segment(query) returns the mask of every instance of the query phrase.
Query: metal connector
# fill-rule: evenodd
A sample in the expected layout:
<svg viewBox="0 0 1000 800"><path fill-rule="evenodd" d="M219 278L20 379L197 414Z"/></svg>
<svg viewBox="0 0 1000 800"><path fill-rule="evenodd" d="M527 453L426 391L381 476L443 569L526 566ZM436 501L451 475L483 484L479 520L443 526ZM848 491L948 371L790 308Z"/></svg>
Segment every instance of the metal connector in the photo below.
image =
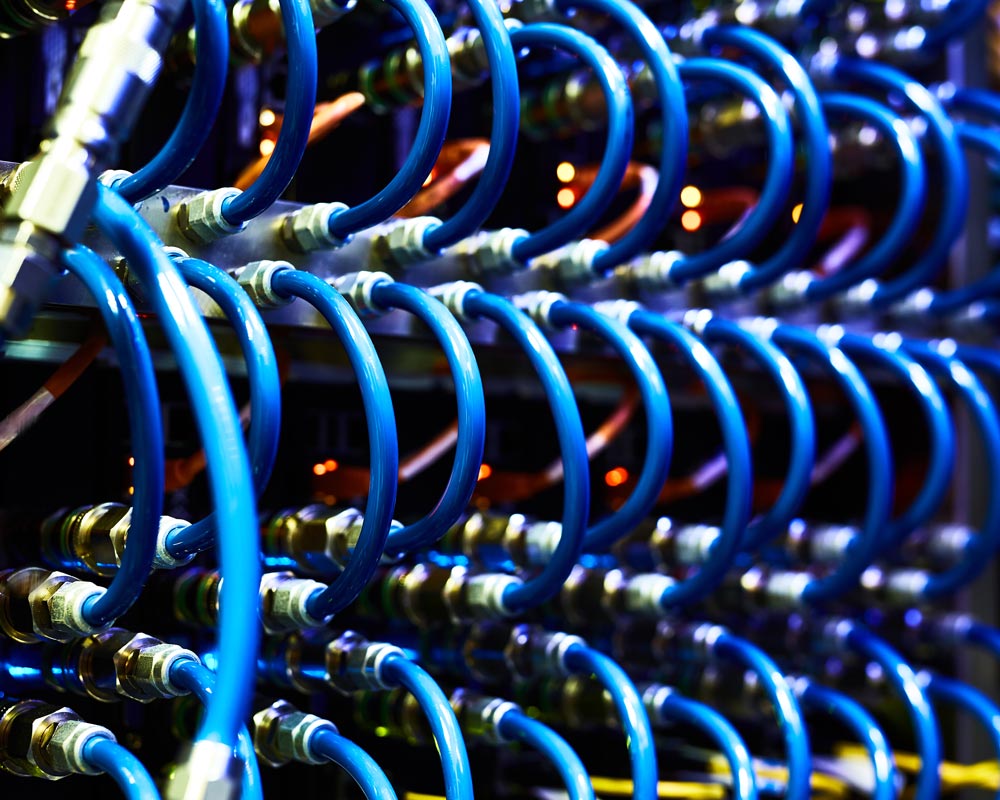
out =
<svg viewBox="0 0 1000 800"><path fill-rule="evenodd" d="M47 579L33 589L28 597L34 631L40 638L55 641L67 641L88 636L110 627L111 623L101 626L94 626L85 619L84 610L91 598L102 596L107 590L91 582L80 580L61 572L52 571Z"/></svg>
<svg viewBox="0 0 1000 800"><path fill-rule="evenodd" d="M325 575L336 573L345 566L359 539L364 520L363 513L353 507L336 511L324 505L315 504L306 507L282 512L271 519L265 530L262 545L265 556L291 558L301 570L314 574Z"/></svg>
<svg viewBox="0 0 1000 800"><path fill-rule="evenodd" d="M405 654L400 648L390 644L369 642L364 636L352 631L347 631L327 645L325 653L326 679L328 684L338 691L348 694L359 691L392 689L392 685L382 677L382 668L386 660L394 657L405 658Z"/></svg>
<svg viewBox="0 0 1000 800"><path fill-rule="evenodd" d="M510 301L520 310L527 314L536 325L545 330L555 329L551 322L551 310L556 304L567 302L567 297L558 292L543 290L534 290L513 296Z"/></svg>
<svg viewBox="0 0 1000 800"><path fill-rule="evenodd" d="M381 283L391 283L395 280L386 272L376 271L358 271L327 279L327 283L340 293L347 300L358 315L369 317L385 313L385 310L373 302L371 295L374 288Z"/></svg>
<svg viewBox="0 0 1000 800"><path fill-rule="evenodd" d="M461 322L469 322L470 318L466 313L464 307L465 300L468 295L475 292L485 292L484 288L480 284L470 281L454 281L430 287L426 291L445 305L449 312Z"/></svg>
<svg viewBox="0 0 1000 800"><path fill-rule="evenodd" d="M95 774L100 771L90 766L83 757L84 747L94 737L108 738L113 741L115 737L108 729L82 721L70 708L54 706L34 700L4 701L0 704L0 765L4 770L18 775L44 778L54 780L73 774Z"/></svg>
<svg viewBox="0 0 1000 800"><path fill-rule="evenodd" d="M316 733L322 730L338 732L333 723L311 714L303 713L286 701L280 700L253 715L253 733L254 747L260 759L271 767L278 767L293 761L310 764L325 763L325 759L315 756L311 748L311 740Z"/></svg>
<svg viewBox="0 0 1000 800"><path fill-rule="evenodd" d="M532 259L530 266L534 270L544 271L553 277L559 286L575 287L594 282L599 276L594 266L595 260L611 246L606 242L598 239L584 239L566 245L556 250Z"/></svg>
<svg viewBox="0 0 1000 800"><path fill-rule="evenodd" d="M223 187L215 190L202 192L182 202L176 207L175 218L177 228L184 236L194 243L207 244L224 237L238 233L246 227L246 223L232 224L225 217L223 211L226 202L242 193L240 189L229 187Z"/></svg>
<svg viewBox="0 0 1000 800"><path fill-rule="evenodd" d="M174 773L166 788L165 796L166 800L234 800L238 798L242 767L242 763L229 746L217 741L198 740L191 748Z"/></svg>
<svg viewBox="0 0 1000 800"><path fill-rule="evenodd" d="M327 249L335 249L346 245L350 238L341 239L330 232L330 221L333 216L348 209L346 204L337 202L308 205L284 216L281 221L281 237L286 246L296 252L307 253Z"/></svg>
<svg viewBox="0 0 1000 800"><path fill-rule="evenodd" d="M561 632L551 632L534 625L517 625L512 629L503 655L510 671L519 678L527 680L538 677L566 677L572 674L566 663L567 654L572 647L577 646L585 647L586 643L581 637Z"/></svg>
<svg viewBox="0 0 1000 800"><path fill-rule="evenodd" d="M458 689L450 696L450 702L464 734L469 737L495 744L501 744L512 740L502 735L500 722L509 713L522 711L517 704L495 697L487 696L470 689Z"/></svg>
<svg viewBox="0 0 1000 800"><path fill-rule="evenodd" d="M625 613L655 618L664 615L663 597L677 582L672 577L658 573L647 573L631 576L626 580L624 588Z"/></svg>
<svg viewBox="0 0 1000 800"><path fill-rule="evenodd" d="M157 699L178 697L189 693L179 687L171 680L170 673L173 666L184 659L199 661L198 657L191 651L178 645L163 642L145 634L137 633L113 655L118 694L133 700L144 703Z"/></svg>
<svg viewBox="0 0 1000 800"><path fill-rule="evenodd" d="M308 601L314 594L325 589L325 585L317 581L299 578L290 572L273 572L264 574L261 579L259 594L259 612L265 631L272 635L292 631L321 627L329 621L329 617L316 618L308 610Z"/></svg>
<svg viewBox="0 0 1000 800"><path fill-rule="evenodd" d="M469 275L473 277L486 277L511 274L525 266L514 257L512 251L515 244L529 235L525 229L504 228L499 230L481 232L460 242L455 248L456 253L465 265Z"/></svg>
<svg viewBox="0 0 1000 800"><path fill-rule="evenodd" d="M678 290L681 286L671 276L671 269L685 257L681 251L658 251L653 253L644 255L623 266L618 270L637 290L653 293Z"/></svg>
<svg viewBox="0 0 1000 800"><path fill-rule="evenodd" d="M436 252L425 248L424 241L427 234L442 224L441 220L431 215L391 221L373 237L371 245L371 263L373 267L391 272L396 272L406 267L424 262L436 256Z"/></svg>
<svg viewBox="0 0 1000 800"><path fill-rule="evenodd" d="M288 270L295 270L294 266L286 260L260 260L249 263L233 271L233 276L250 297L256 306L261 309L272 309L282 307L292 302L292 298L282 296L273 290L273 280L276 274Z"/></svg>

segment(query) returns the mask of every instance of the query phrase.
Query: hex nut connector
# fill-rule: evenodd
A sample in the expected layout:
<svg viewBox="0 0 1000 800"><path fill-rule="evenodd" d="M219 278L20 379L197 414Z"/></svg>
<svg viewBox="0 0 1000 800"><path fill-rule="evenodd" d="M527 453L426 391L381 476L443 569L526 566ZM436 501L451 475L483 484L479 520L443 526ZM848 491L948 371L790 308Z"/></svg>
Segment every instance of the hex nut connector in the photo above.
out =
<svg viewBox="0 0 1000 800"><path fill-rule="evenodd" d="M374 303L372 299L372 290L381 283L393 283L394 279L388 273L380 271L362 270L327 279L327 283L345 298L359 316L373 316L385 313L386 310Z"/></svg>
<svg viewBox="0 0 1000 800"><path fill-rule="evenodd" d="M273 288L273 280L276 274L283 271L296 269L290 262L282 260L258 260L247 264L234 271L233 276L259 309L272 309L282 307L292 302L292 298L279 295Z"/></svg>
<svg viewBox="0 0 1000 800"><path fill-rule="evenodd" d="M105 738L116 742L114 734L109 729L77 719L64 721L57 723L44 747L48 762L56 777L74 774L94 775L99 774L103 771L89 764L84 755L85 746L94 738Z"/></svg>
<svg viewBox="0 0 1000 800"><path fill-rule="evenodd" d="M48 578L32 590L28 597L34 630L42 639L63 642L86 637L110 627L111 623L96 627L88 622L84 615L84 607L91 597L103 595L106 589L88 581L83 581L61 572L53 571Z"/></svg>
<svg viewBox="0 0 1000 800"><path fill-rule="evenodd" d="M318 628L323 626L329 621L329 617L319 618L313 616L307 609L309 598L317 592L325 589L326 585L314 580L298 578L291 572L273 572L262 575L259 593L260 615L265 631L272 635L311 628Z"/></svg>
<svg viewBox="0 0 1000 800"><path fill-rule="evenodd" d="M83 723L75 712L65 707L58 707L35 700L24 700L4 705L0 718L0 761L4 770L18 775L44 778L55 780L77 772L93 773L82 758L82 744L97 734L113 739L111 732L106 729Z"/></svg>
<svg viewBox="0 0 1000 800"><path fill-rule="evenodd" d="M241 190L233 187L223 187L214 190L202 192L177 205L175 215L176 225L182 234L192 242L200 244L207 244L223 237L238 233L246 227L246 223L234 224L228 221L222 212L227 201L241 194Z"/></svg>
<svg viewBox="0 0 1000 800"><path fill-rule="evenodd" d="M322 729L336 733L337 729L333 723L311 714L303 713L286 701L279 700L253 715L253 733L254 747L260 759L270 766L278 767L293 761L310 764L324 763L325 759L315 756L312 751L311 742L314 735Z"/></svg>
<svg viewBox="0 0 1000 800"><path fill-rule="evenodd" d="M525 266L513 256L513 248L517 242L528 237L529 233L525 229L504 228L496 231L481 232L459 243L456 247L457 254L465 260L468 272L472 276L489 276L509 274Z"/></svg>
<svg viewBox="0 0 1000 800"><path fill-rule="evenodd" d="M392 686L383 679L381 671L386 659L394 657L405 658L403 651L398 647L386 643L370 642L363 636L353 631L347 631L327 644L325 655L326 679L328 684L339 691L348 694L360 691L388 689Z"/></svg>
<svg viewBox="0 0 1000 800"><path fill-rule="evenodd" d="M385 270L394 271L429 260L438 254L424 246L424 240L427 233L443 224L440 219L432 216L423 216L392 221L387 228L375 235L371 244L373 264Z"/></svg>
<svg viewBox="0 0 1000 800"><path fill-rule="evenodd" d="M142 703L146 703L158 699L178 697L189 693L172 682L169 672L177 662L186 659L198 662L198 657L191 651L178 645L164 642L142 633L138 633L114 654L115 680L119 694Z"/></svg>
<svg viewBox="0 0 1000 800"><path fill-rule="evenodd" d="M495 744L500 744L510 741L500 730L503 717L509 713L522 711L517 704L500 698L484 695L476 691L467 689L457 689L450 698L450 703L461 725L463 732L466 736L473 737Z"/></svg>
<svg viewBox="0 0 1000 800"><path fill-rule="evenodd" d="M346 204L339 202L311 204L283 217L281 223L281 236L286 246L296 252L307 253L319 250L340 248L350 240L337 237L330 232L329 225L331 217L348 209Z"/></svg>
<svg viewBox="0 0 1000 800"><path fill-rule="evenodd" d="M552 252L533 259L531 263L531 269L544 270L552 274L561 286L578 286L593 282L600 277L594 267L595 260L611 247L606 241L598 239L583 239L566 245Z"/></svg>
<svg viewBox="0 0 1000 800"><path fill-rule="evenodd" d="M477 292L485 292L484 288L478 283L470 281L452 281L447 283L437 285L426 289L429 294L444 304L450 313L462 322L468 322L472 319L465 313L464 303L468 295Z"/></svg>

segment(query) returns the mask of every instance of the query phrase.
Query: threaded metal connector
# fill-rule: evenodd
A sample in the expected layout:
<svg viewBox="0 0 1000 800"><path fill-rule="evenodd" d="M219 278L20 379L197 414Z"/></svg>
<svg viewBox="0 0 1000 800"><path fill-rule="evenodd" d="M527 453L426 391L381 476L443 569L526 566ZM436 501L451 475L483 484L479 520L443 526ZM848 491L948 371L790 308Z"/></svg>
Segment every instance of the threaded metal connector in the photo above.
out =
<svg viewBox="0 0 1000 800"><path fill-rule="evenodd" d="M281 222L281 236L285 244L291 249L297 252L306 253L324 249L334 249L344 246L349 240L334 236L330 231L329 223L333 216L348 209L346 204L339 202L308 205L284 216Z"/></svg>
<svg viewBox="0 0 1000 800"><path fill-rule="evenodd" d="M374 236L371 245L372 266L393 272L412 265L421 263L435 257L437 253L425 247L424 242L427 233L443 224L441 220L432 216L417 217L391 221Z"/></svg>
<svg viewBox="0 0 1000 800"><path fill-rule="evenodd" d="M508 713L521 711L520 707L515 703L496 697L487 696L471 689L458 689L450 696L450 703L465 735L494 744L501 744L512 740L503 735L501 728L501 721Z"/></svg>
<svg viewBox="0 0 1000 800"><path fill-rule="evenodd" d="M166 788L165 800L235 800L238 796L241 777L242 763L231 747L218 741L200 740L195 742L172 776Z"/></svg>
<svg viewBox="0 0 1000 800"><path fill-rule="evenodd" d="M514 257L512 251L515 244L529 235L525 229L504 228L499 230L481 232L460 242L455 248L456 253L465 264L469 275L486 277L497 275L506 275L521 269L524 265Z"/></svg>
<svg viewBox="0 0 1000 800"><path fill-rule="evenodd" d="M144 703L159 699L178 697L189 693L179 687L171 680L170 673L175 664L186 659L198 661L198 657L191 651L178 645L163 642L145 634L138 633L113 655L117 691L122 696Z"/></svg>
<svg viewBox="0 0 1000 800"><path fill-rule="evenodd" d="M469 322L471 318L466 313L464 307L465 300L468 295L475 292L485 292L484 288L480 284L469 281L454 281L441 284L428 288L426 291L445 305L449 312L461 322Z"/></svg>
<svg viewBox="0 0 1000 800"><path fill-rule="evenodd" d="M611 247L608 243L599 239L585 239L565 245L556 250L537 257L531 261L531 269L544 271L553 276L559 285L573 287L591 283L599 277L594 265L597 258Z"/></svg>
<svg viewBox="0 0 1000 800"><path fill-rule="evenodd" d="M513 296L510 301L520 310L527 314L537 326L547 330L555 329L551 322L551 310L556 304L567 302L567 298L563 293L545 290L533 290Z"/></svg>
<svg viewBox="0 0 1000 800"><path fill-rule="evenodd" d="M253 715L253 733L254 747L260 759L270 766L279 767L293 761L310 764L324 763L325 759L313 755L310 742L316 733L322 730L338 732L333 723L311 714L303 713L286 701L279 700Z"/></svg>
<svg viewBox="0 0 1000 800"><path fill-rule="evenodd" d="M594 310L602 314L627 326L633 314L643 308L641 304L637 302L623 299L617 299L613 300L604 300L593 303Z"/></svg>
<svg viewBox="0 0 1000 800"><path fill-rule="evenodd" d="M273 572L262 575L259 593L260 615L265 631L271 635L292 631L321 627L327 623L330 618L316 618L308 611L308 601L316 593L325 589L325 585L314 580L298 578L292 572Z"/></svg>
<svg viewBox="0 0 1000 800"><path fill-rule="evenodd" d="M34 631L40 638L63 642L88 636L110 627L111 623L101 626L94 626L85 619L84 609L90 599L104 595L106 589L91 582L79 580L62 572L52 571L48 578L32 590L28 597Z"/></svg>
<svg viewBox="0 0 1000 800"><path fill-rule="evenodd" d="M395 280L386 272L365 270L354 272L327 279L327 283L347 299L356 313L360 316L373 316L385 313L385 310L373 302L371 295L374 288L381 283L391 283Z"/></svg>
<svg viewBox="0 0 1000 800"><path fill-rule="evenodd" d="M234 224L227 221L222 211L226 201L242 194L241 190L233 187L224 187L213 190L202 192L178 205L175 212L175 220L178 230L193 243L206 244L221 238L241 232L246 227L246 223Z"/></svg>
<svg viewBox="0 0 1000 800"><path fill-rule="evenodd" d="M273 288L273 279L277 273L287 270L295 270L294 266L286 260L260 260L249 263L233 272L233 276L259 309L273 309L287 305L292 302L292 298L283 296L275 292Z"/></svg>
<svg viewBox="0 0 1000 800"><path fill-rule="evenodd" d="M672 278L671 271L673 267L684 259L684 254L679 251L658 251L653 253L642 255L619 269L628 281L641 291L654 292L670 291L679 289L681 285Z"/></svg>
<svg viewBox="0 0 1000 800"><path fill-rule="evenodd" d="M389 689L393 686L382 677L382 669L387 659L396 657L405 658L405 654L399 647L386 643L370 642L364 637L352 631L347 631L327 645L325 654L326 676L327 683L335 689L347 694L359 691Z"/></svg>

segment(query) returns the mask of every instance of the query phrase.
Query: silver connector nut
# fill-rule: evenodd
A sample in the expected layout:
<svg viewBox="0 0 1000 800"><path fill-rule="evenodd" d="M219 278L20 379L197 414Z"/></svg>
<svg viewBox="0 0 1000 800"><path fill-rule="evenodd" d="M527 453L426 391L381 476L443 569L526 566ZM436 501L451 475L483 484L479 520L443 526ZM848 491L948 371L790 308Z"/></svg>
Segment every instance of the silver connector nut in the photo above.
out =
<svg viewBox="0 0 1000 800"><path fill-rule="evenodd" d="M192 553L180 558L175 557L169 550L168 543L176 532L191 526L191 522L163 515L160 520L157 533L156 549L154 554L153 569L173 569L187 564L194 559L196 554Z"/></svg>
<svg viewBox="0 0 1000 800"><path fill-rule="evenodd" d="M316 618L308 610L308 601L313 594L326 588L324 584L314 580L298 578L291 572L273 572L262 575L259 593L260 615L265 631L272 635L305 629L323 627L330 618Z"/></svg>
<svg viewBox="0 0 1000 800"><path fill-rule="evenodd" d="M672 278L671 271L674 266L685 258L681 251L657 251L637 258L622 267L621 271L632 284L639 290L653 293L680 289L680 284Z"/></svg>
<svg viewBox="0 0 1000 800"><path fill-rule="evenodd" d="M385 309L375 304L372 298L372 291L379 283L391 283L395 280L386 272L365 270L350 273L340 276L327 279L327 283L345 298L359 316L372 316L385 313Z"/></svg>
<svg viewBox="0 0 1000 800"><path fill-rule="evenodd" d="M115 737L111 731L104 727L80 720L66 720L55 725L52 734L45 746L47 760L55 773L61 775L79 774L92 775L100 774L102 770L91 765L84 756L86 745L95 738L105 738L116 742Z"/></svg>
<svg viewBox="0 0 1000 800"><path fill-rule="evenodd" d="M178 697L189 693L173 682L170 675L172 668L182 660L200 661L194 652L175 644L166 643L139 632L113 656L116 686L120 694L136 701L145 703L153 700Z"/></svg>
<svg viewBox="0 0 1000 800"><path fill-rule="evenodd" d="M771 574L768 578L765 590L769 608L791 610L802 608L803 604L803 597L807 589L816 579L807 572L799 571L782 571Z"/></svg>
<svg viewBox="0 0 1000 800"><path fill-rule="evenodd" d="M562 523L555 521L537 521L529 525L525 531L524 538L526 565L530 567L542 567L550 561L562 537Z"/></svg>
<svg viewBox="0 0 1000 800"><path fill-rule="evenodd" d="M767 300L774 308L780 311L787 311L800 308L806 304L808 288L816 280L816 276L810 271L801 270L784 274L777 282L767 289Z"/></svg>
<svg viewBox="0 0 1000 800"><path fill-rule="evenodd" d="M260 260L249 263L233 272L233 276L259 309L273 309L290 304L293 298L282 296L273 290L273 280L276 274L288 270L296 269L290 262L282 260Z"/></svg>
<svg viewBox="0 0 1000 800"><path fill-rule="evenodd" d="M645 573L632 576L627 579L624 594L626 611L630 614L656 618L664 615L663 597L677 583L672 577L658 573Z"/></svg>
<svg viewBox="0 0 1000 800"><path fill-rule="evenodd" d="M215 741L199 740L192 746L187 758L182 761L167 785L164 797L168 800L234 800L238 797L241 778L242 763L231 748L220 742Z"/></svg>
<svg viewBox="0 0 1000 800"><path fill-rule="evenodd" d="M312 752L311 741L314 735L321 730L338 732L333 723L311 714L303 713L286 701L280 700L253 715L253 737L255 750L262 761L273 767L281 766L291 761L310 764L323 764L327 760L317 756Z"/></svg>
<svg viewBox="0 0 1000 800"><path fill-rule="evenodd" d="M613 300L605 300L599 301L593 304L594 310L622 324L627 326L633 314L642 309L642 305L638 302L622 299L617 299Z"/></svg>
<svg viewBox="0 0 1000 800"><path fill-rule="evenodd" d="M424 262L436 256L436 252L425 247L424 242L427 233L441 225L441 220L432 216L417 217L392 221L374 237L372 243L373 265L391 271L395 271L405 267Z"/></svg>
<svg viewBox="0 0 1000 800"><path fill-rule="evenodd" d="M107 169L98 176L98 182L108 188L113 189L122 181L132 176L132 172L122 169Z"/></svg>
<svg viewBox="0 0 1000 800"><path fill-rule="evenodd" d="M334 249L344 246L348 240L337 237L331 234L329 227L331 217L348 209L346 204L338 202L309 205L283 217L281 224L281 235L285 244L294 251L304 253L327 249Z"/></svg>
<svg viewBox="0 0 1000 800"><path fill-rule="evenodd" d="M488 573L469 577L466 582L465 592L465 602L473 618L478 619L490 619L507 618L512 616L516 613L505 604L504 597L508 589L523 586L523 581L516 576L499 573Z"/></svg>
<svg viewBox="0 0 1000 800"><path fill-rule="evenodd" d="M513 248L518 241L528 237L528 232L522 229L504 228L496 231L481 232L459 243L456 247L458 254L463 257L470 275L481 276L506 275L521 269L524 265L513 256Z"/></svg>
<svg viewBox="0 0 1000 800"><path fill-rule="evenodd" d="M547 290L535 290L512 296L511 301L516 307L527 314L536 325L547 330L555 330L551 320L551 311L554 305L568 301L567 297L561 293Z"/></svg>
<svg viewBox="0 0 1000 800"><path fill-rule="evenodd" d="M485 291L480 284L469 281L454 281L442 284L428 288L426 291L445 305L449 312L461 322L468 322L472 319L465 312L464 305L466 297L472 293Z"/></svg>
<svg viewBox="0 0 1000 800"><path fill-rule="evenodd" d="M597 239L584 239L566 245L556 250L533 259L530 266L534 270L543 270L554 276L558 283L565 286L579 286L593 282L598 276L594 264L596 259L611 247L607 242Z"/></svg>
<svg viewBox="0 0 1000 800"><path fill-rule="evenodd" d="M79 580L64 573L54 571L28 594L34 632L43 639L63 642L86 637L110 627L111 622L101 626L94 626L85 619L84 609L90 599L101 596L106 592L105 588L91 582Z"/></svg>
<svg viewBox="0 0 1000 800"><path fill-rule="evenodd" d="M743 279L754 270L748 261L739 260L724 264L717 272L707 276L699 281L699 286L705 297L714 302L733 300L743 295L741 288Z"/></svg>
<svg viewBox="0 0 1000 800"><path fill-rule="evenodd" d="M241 190L231 187L225 187L200 193L178 205L175 214L177 227L185 237L195 243L204 244L210 243L226 236L237 234L245 228L246 223L234 224L227 221L223 213L223 209L227 201L241 194Z"/></svg>

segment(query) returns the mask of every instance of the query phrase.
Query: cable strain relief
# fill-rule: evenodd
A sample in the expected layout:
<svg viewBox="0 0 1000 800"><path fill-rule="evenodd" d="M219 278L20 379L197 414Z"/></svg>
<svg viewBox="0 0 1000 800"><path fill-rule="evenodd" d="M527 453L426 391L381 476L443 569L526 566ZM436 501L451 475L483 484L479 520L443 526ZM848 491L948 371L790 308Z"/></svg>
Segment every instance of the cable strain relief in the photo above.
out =
<svg viewBox="0 0 1000 800"><path fill-rule="evenodd" d="M621 268L628 280L632 284L640 291L655 293L667 292L679 290L683 284L671 274L676 266L686 258L682 252L674 250L672 251L658 251L640 256Z"/></svg>
<svg viewBox="0 0 1000 800"><path fill-rule="evenodd" d="M190 527L191 523L187 521L163 515L160 520L157 533L156 548L152 565L154 569L173 569L190 563L195 557L196 553L189 553L177 558L172 552L169 545L172 539L177 533Z"/></svg>
<svg viewBox="0 0 1000 800"><path fill-rule="evenodd" d="M456 254L465 265L469 275L476 277L484 277L508 275L523 268L524 264L513 256L513 247L520 241L528 237L529 233L525 229L505 228L499 230L481 232L459 242L454 249Z"/></svg>
<svg viewBox="0 0 1000 800"><path fill-rule="evenodd" d="M469 577L465 584L465 603L473 619L486 619L509 618L517 613L518 609L510 607L508 593L523 586L523 582L519 577L500 573L488 573Z"/></svg>
<svg viewBox="0 0 1000 800"><path fill-rule="evenodd" d="M544 271L554 278L558 285L573 287L591 283L600 277L595 265L597 258L611 247L606 241L597 239L584 239L563 246L555 250L532 259L530 266L532 270Z"/></svg>
<svg viewBox="0 0 1000 800"><path fill-rule="evenodd" d="M134 174L130 171L122 169L107 169L98 176L98 182L110 189L115 190L120 183Z"/></svg>
<svg viewBox="0 0 1000 800"><path fill-rule="evenodd" d="M45 747L46 755L56 775L74 774L95 775L102 773L101 769L90 764L86 759L85 752L87 745L96 738L101 738L116 741L114 734L108 728L80 720L71 719L57 723Z"/></svg>

